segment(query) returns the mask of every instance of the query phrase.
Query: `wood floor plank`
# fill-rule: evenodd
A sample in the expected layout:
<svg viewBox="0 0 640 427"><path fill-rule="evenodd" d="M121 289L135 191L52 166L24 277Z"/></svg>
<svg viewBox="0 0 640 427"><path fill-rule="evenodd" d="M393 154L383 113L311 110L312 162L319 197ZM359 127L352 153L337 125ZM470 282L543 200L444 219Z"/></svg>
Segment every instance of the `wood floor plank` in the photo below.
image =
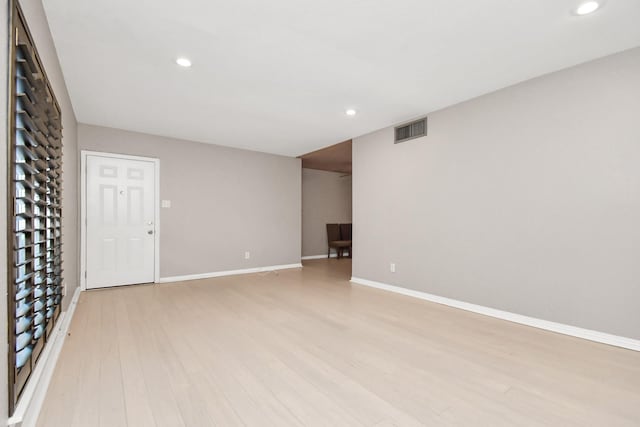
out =
<svg viewBox="0 0 640 427"><path fill-rule="evenodd" d="M142 364L146 362L140 355L137 348L129 312L130 300L117 299L115 303L115 315L118 334L117 338L120 351L123 394L126 408L127 426L154 427L155 423L142 371Z"/></svg>
<svg viewBox="0 0 640 427"><path fill-rule="evenodd" d="M195 426L417 426L421 425L562 426L638 426L640 418L640 353L556 334L388 292L350 284L350 259L306 261L303 269L166 284L124 287L83 293L42 410L38 426Z"/></svg>
<svg viewBox="0 0 640 427"><path fill-rule="evenodd" d="M119 345L116 315L116 295L112 293L103 293L104 298L100 306L102 321L99 333L100 341L99 351L100 371L100 382L98 398L99 402L99 425L107 427L127 427L127 418L125 406L123 380L121 369L121 357Z"/></svg>
<svg viewBox="0 0 640 427"><path fill-rule="evenodd" d="M83 347L89 337L85 335L91 332L86 328L79 326L87 324L89 316L89 304L85 303L86 294L81 294L79 300L83 304L78 304L63 347L61 351L60 357L52 378L52 383L59 384L59 387L50 387L47 393L47 398L56 401L76 401L79 397L82 370L77 368L83 365L84 354ZM66 407L62 405L44 405L39 418L38 427L45 426L44 419L49 421L45 424L50 427L68 427L68 419L73 418L76 407ZM77 369L71 369L67 367L74 367Z"/></svg>
<svg viewBox="0 0 640 427"><path fill-rule="evenodd" d="M86 328L75 341L75 349L83 354L80 365L74 366L65 363L65 371L71 373L75 368L79 370L78 398L71 406L71 412L72 416L66 423L62 420L54 420L55 424L74 427L99 426L100 412L100 402L99 397L101 392L100 375L101 356L100 351L100 332L102 325L102 313L103 295L96 293L96 295L87 295L78 304L87 304L88 317L85 325L77 325L77 328ZM50 420L44 420L43 425L48 425ZM49 387L55 389L56 383L52 383ZM67 378L64 373L62 378Z"/></svg>
<svg viewBox="0 0 640 427"><path fill-rule="evenodd" d="M131 321L130 327L133 332L136 348L142 360L141 369L146 387L146 391L154 418L155 424L159 427L181 427L186 425L180 413L174 389L168 379L168 370L162 358L158 357L161 348L164 344L158 341L158 329L163 321L163 313L157 304L159 303L158 296L149 285L140 289L134 289L131 293L133 300L129 307L129 314Z"/></svg>

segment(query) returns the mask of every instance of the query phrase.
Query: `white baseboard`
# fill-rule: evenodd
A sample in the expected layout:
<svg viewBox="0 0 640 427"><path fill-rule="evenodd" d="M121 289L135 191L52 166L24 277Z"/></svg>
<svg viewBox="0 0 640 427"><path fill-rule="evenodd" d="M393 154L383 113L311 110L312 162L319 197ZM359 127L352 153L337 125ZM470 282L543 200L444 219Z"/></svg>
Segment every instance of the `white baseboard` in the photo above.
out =
<svg viewBox="0 0 640 427"><path fill-rule="evenodd" d="M320 255L304 256L301 257L301 260L305 260L322 259L327 259L327 255L325 253L324 255ZM333 253L330 256L330 258L337 258L337 254Z"/></svg>
<svg viewBox="0 0 640 427"><path fill-rule="evenodd" d="M30 427L35 426L58 359L64 343L80 294L80 287L78 286L75 291L66 312L61 313L57 324L54 329L52 338L45 347L41 354L34 370L31 375L19 400L13 415L8 420L8 426Z"/></svg>
<svg viewBox="0 0 640 427"><path fill-rule="evenodd" d="M633 339L554 322L535 318L474 304L396 286L373 281L356 277L352 277L350 282L362 285L397 293L429 301L488 316L558 333L580 338L637 351L640 351L640 340Z"/></svg>
<svg viewBox="0 0 640 427"><path fill-rule="evenodd" d="M322 254L322 255L302 256L301 259L302 260L324 259L327 259L327 255ZM337 253L331 253L330 256L330 258L337 258ZM347 253L350 251L346 251Z"/></svg>
<svg viewBox="0 0 640 427"><path fill-rule="evenodd" d="M302 268L302 263L296 263L294 264L280 265L261 267L244 269L223 271L188 275L176 276L160 278L159 283L166 283L202 279L220 277L233 275L237 275L272 271L297 268Z"/></svg>

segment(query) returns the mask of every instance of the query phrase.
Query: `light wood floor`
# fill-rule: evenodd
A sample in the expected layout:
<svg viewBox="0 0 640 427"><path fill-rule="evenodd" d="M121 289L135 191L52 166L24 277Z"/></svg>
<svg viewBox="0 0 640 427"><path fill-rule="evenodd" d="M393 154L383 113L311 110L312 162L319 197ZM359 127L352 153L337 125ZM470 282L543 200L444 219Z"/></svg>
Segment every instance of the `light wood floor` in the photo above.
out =
<svg viewBox="0 0 640 427"><path fill-rule="evenodd" d="M133 426L287 426L314 425L415 426L419 425L504 426L547 425L570 426L640 426L640 353L580 340L349 283L350 259L308 261L303 269L169 284L137 286L82 293L74 318L41 414L39 426Z"/></svg>

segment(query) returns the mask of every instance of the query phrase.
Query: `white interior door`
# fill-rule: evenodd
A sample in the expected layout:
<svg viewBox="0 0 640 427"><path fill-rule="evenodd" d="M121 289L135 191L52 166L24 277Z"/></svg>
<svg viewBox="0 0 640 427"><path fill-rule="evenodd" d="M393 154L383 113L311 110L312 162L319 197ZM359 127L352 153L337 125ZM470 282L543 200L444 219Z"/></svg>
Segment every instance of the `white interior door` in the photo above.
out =
<svg viewBox="0 0 640 427"><path fill-rule="evenodd" d="M87 155L86 168L86 283L87 289L154 282L155 227L155 163L151 161L134 160L96 155Z"/></svg>

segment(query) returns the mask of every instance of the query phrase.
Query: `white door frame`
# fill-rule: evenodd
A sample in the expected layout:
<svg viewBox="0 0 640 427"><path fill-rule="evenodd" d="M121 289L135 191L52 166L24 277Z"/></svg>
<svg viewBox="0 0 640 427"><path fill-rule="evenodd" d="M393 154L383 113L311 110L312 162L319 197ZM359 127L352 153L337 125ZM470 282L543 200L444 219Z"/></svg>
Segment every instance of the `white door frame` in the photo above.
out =
<svg viewBox="0 0 640 427"><path fill-rule="evenodd" d="M81 150L80 206L81 207L80 218L80 279L81 291L87 290L86 275L87 228L86 207L87 156L96 156L129 160L133 160L153 162L155 171L154 194L155 199L154 208L155 223L154 244L154 283L159 283L160 277L160 266L159 262L160 246L160 160L157 158L153 158L95 151Z"/></svg>

